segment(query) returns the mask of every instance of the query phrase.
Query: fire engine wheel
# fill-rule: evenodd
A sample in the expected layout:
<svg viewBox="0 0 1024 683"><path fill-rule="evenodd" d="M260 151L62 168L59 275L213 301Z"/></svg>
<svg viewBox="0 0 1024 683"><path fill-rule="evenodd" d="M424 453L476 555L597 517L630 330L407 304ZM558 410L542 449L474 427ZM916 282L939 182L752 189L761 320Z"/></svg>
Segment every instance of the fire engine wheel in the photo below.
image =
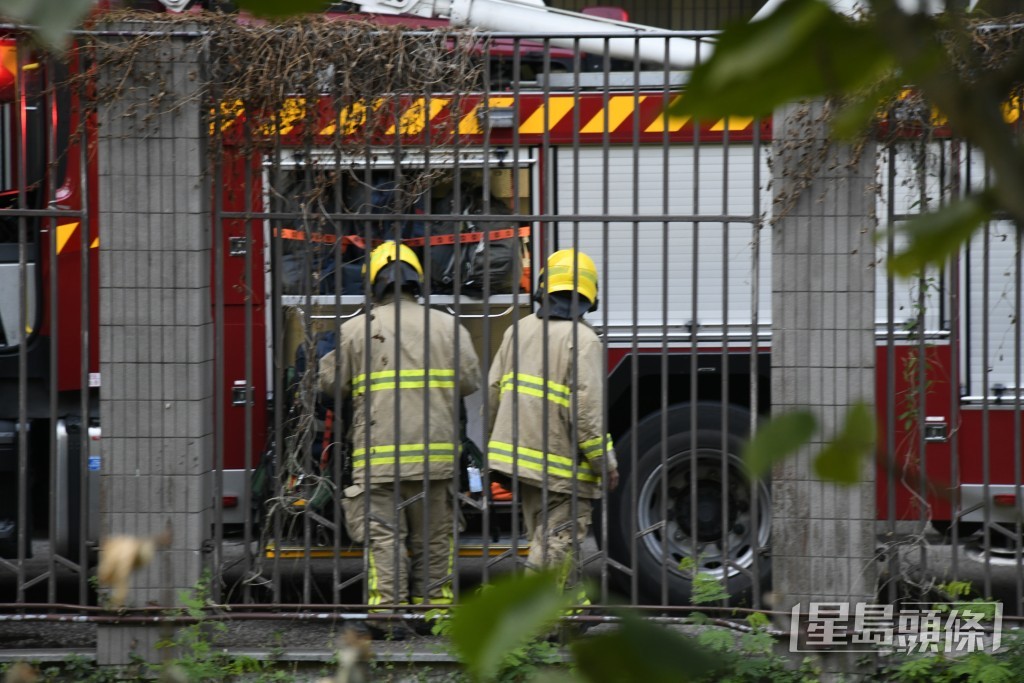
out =
<svg viewBox="0 0 1024 683"><path fill-rule="evenodd" d="M669 604L691 604L693 577L698 572L723 581L731 604L749 604L755 585L766 586L771 568L766 552L758 558L759 577L754 576L755 554L768 547L771 525L771 502L768 481L759 482L756 504L752 492L751 483L742 466L741 449L750 429L750 412L736 405L728 408L728 431L723 443L721 407L718 403L697 403L697 435L690 432L691 406L685 405L670 406L665 416L668 435L664 450L661 441L662 422L660 412L648 416L636 426L637 453L632 457L631 433L624 434L616 443L620 472L619 488L609 500L609 552L614 559L635 569L640 600L659 605L663 599L662 585L665 581ZM630 593L630 577L619 574L621 589ZM636 534L636 562L631 562L631 540Z"/></svg>
<svg viewBox="0 0 1024 683"><path fill-rule="evenodd" d="M983 526L981 523L969 522L957 522L956 525L958 539L964 539L969 537L982 530ZM932 527L941 535L947 539L951 538L953 523L949 521L931 520Z"/></svg>

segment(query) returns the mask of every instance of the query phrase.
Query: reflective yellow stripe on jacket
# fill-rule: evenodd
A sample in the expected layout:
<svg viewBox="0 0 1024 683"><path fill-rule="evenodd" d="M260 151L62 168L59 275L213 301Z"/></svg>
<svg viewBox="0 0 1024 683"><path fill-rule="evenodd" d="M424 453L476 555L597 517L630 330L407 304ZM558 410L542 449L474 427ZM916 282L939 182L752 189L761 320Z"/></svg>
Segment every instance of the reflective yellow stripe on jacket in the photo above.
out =
<svg viewBox="0 0 1024 683"><path fill-rule="evenodd" d="M453 463L455 454L455 443L437 443L421 444L402 444L397 447L399 464L420 464L426 462L428 458L431 463ZM373 467L391 465L395 465L395 457L396 447L392 445L385 446L372 446L369 450L369 465ZM365 467L367 463L367 448L355 448L353 452L352 467Z"/></svg>
<svg viewBox="0 0 1024 683"><path fill-rule="evenodd" d="M613 441L610 435L606 435L604 439L597 437L583 442L579 444L579 448L582 454L589 460L596 457L600 457L614 448Z"/></svg>
<svg viewBox="0 0 1024 683"><path fill-rule="evenodd" d="M454 369L408 369L397 371L377 371L369 374L369 391L424 388L454 388L454 381L455 373ZM352 380L352 396L360 396L367 391L367 374L355 375Z"/></svg>
<svg viewBox="0 0 1024 683"><path fill-rule="evenodd" d="M545 381L542 377L521 373L510 372L504 375L501 380L501 393L512 391L541 398L545 398L545 385L547 399L561 406L569 407L572 394L570 387L549 380Z"/></svg>
<svg viewBox="0 0 1024 683"><path fill-rule="evenodd" d="M551 475L570 479L574 477L573 467L575 463L573 459L528 448L521 445L516 448L511 444L491 440L488 445L488 456L491 460L508 463L517 463L518 467L532 470L542 473L546 470ZM593 471L588 461L582 461L578 463L575 477L581 481L597 483L600 477Z"/></svg>

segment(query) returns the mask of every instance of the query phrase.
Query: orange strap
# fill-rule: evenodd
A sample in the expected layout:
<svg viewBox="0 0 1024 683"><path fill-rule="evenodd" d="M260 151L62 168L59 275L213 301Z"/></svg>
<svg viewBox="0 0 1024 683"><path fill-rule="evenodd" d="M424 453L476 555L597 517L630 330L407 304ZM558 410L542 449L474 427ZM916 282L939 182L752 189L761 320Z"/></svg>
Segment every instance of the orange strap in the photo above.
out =
<svg viewBox="0 0 1024 683"><path fill-rule="evenodd" d="M518 237L522 238L529 237L531 230L530 226L521 226L517 228L509 228L493 230L488 232L465 232L457 234L446 234L430 236L429 246L452 245L457 241L464 244L482 242L487 234L491 241L502 240ZM273 236L285 239L301 241L309 241L314 243L333 244L338 240L337 236L324 233L306 233L299 230L285 228L273 230ZM361 248L365 248L365 240L359 236L347 235L340 238L344 242ZM400 240L403 244L413 247L423 246L428 243L425 237ZM374 240L375 243L381 243L387 240Z"/></svg>
<svg viewBox="0 0 1024 683"><path fill-rule="evenodd" d="M325 233L309 233L299 230L287 228L273 230L273 236L284 239L300 241L309 241L313 243L333 244L338 240L337 236ZM354 235L345 235L340 238L343 243L351 244L360 248L364 248L365 242L362 237Z"/></svg>
<svg viewBox="0 0 1024 683"><path fill-rule="evenodd" d="M530 226L521 226L517 228L510 228L493 230L488 232L464 232L457 234L445 234L432 236L429 241L430 246L447 245L453 245L457 241L461 243L477 243L484 240L485 235L489 235L490 241L503 240L518 237L528 237L530 233ZM411 238L402 240L403 244L410 246L424 246L427 238Z"/></svg>

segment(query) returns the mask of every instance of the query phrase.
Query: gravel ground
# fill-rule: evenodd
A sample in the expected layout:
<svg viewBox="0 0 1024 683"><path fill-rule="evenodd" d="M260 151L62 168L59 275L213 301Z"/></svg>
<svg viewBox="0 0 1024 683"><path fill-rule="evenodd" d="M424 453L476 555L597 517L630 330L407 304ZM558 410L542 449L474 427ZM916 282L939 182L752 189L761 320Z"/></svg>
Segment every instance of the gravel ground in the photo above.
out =
<svg viewBox="0 0 1024 683"><path fill-rule="evenodd" d="M225 622L225 631L215 634L213 642L216 646L228 649L265 650L271 653L276 653L298 650L305 652L320 651L329 654L333 651L344 628L341 622L329 623L287 620L277 621L268 620L255 622ZM63 623L32 621L0 623L0 652L16 649L58 650L63 649L95 649L97 640L97 625L86 623ZM441 639L432 637L418 637L407 642L419 644L439 643Z"/></svg>
<svg viewBox="0 0 1024 683"><path fill-rule="evenodd" d="M0 652L16 649L39 649L43 650L62 649L94 649L96 645L96 625L85 623L25 622L0 622Z"/></svg>

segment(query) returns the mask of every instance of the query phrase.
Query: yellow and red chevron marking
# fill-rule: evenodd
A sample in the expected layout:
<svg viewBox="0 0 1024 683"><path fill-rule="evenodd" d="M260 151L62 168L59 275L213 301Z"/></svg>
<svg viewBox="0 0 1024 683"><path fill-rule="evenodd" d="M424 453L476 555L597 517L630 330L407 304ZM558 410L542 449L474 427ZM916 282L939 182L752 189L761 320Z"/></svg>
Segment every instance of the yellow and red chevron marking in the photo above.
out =
<svg viewBox="0 0 1024 683"><path fill-rule="evenodd" d="M76 221L57 225L54 234L56 242L55 248L58 255L66 252L80 251L80 236L73 240L71 236L75 236L81 223ZM99 244L99 238L95 237L89 245L90 249L98 248Z"/></svg>
<svg viewBox="0 0 1024 683"><path fill-rule="evenodd" d="M306 99L292 98L286 101L279 112L261 115L255 133L260 136L294 137L314 126L313 137L325 140L357 136L362 140L375 138L382 144L399 136L413 143L422 141L430 134L437 143L457 136L466 143L488 132L492 142L506 144L516 138L524 144L535 144L543 140L562 143L574 141L593 142L607 139L612 142L658 141L665 135L683 142L698 135L710 141L727 135L738 141L753 134L754 119L736 117L714 121L701 121L698 131L690 117L675 114L672 109L682 95L661 93L604 95L595 93L567 94L524 93L517 96L508 95L416 98L404 97L355 102L338 109L327 99L321 100L313 111ZM216 117L221 132L227 134L245 119L245 111L239 102L223 103ZM515 122L511 128L482 129L480 113L486 109L513 109ZM762 123L762 137L769 129ZM211 123L211 134L218 127Z"/></svg>
<svg viewBox="0 0 1024 683"><path fill-rule="evenodd" d="M763 142L771 139L771 121L740 117L694 122L690 117L676 113L676 106L684 94L664 92L617 94L591 92L575 93L549 93L525 92L515 96L506 93L491 95L380 98L349 103L338 109L326 97L313 105L302 98L289 98L279 111L259 116L255 132L259 136L280 135L286 142L313 127L313 137L325 142L350 137L382 144L393 143L396 135L409 145L427 142L443 144L457 138L471 144L486 133L493 144L537 144L546 141L554 144L660 142L666 137L673 142L733 140L739 142L751 140L756 133ZM209 132L237 133L246 111L241 102L222 102ZM480 113L488 109L511 109L514 115L512 128L482 129ZM1010 124L1020 124L1022 108L1021 95L1014 95L1003 106L1004 119ZM942 128L947 122L940 112L933 110L931 126Z"/></svg>

